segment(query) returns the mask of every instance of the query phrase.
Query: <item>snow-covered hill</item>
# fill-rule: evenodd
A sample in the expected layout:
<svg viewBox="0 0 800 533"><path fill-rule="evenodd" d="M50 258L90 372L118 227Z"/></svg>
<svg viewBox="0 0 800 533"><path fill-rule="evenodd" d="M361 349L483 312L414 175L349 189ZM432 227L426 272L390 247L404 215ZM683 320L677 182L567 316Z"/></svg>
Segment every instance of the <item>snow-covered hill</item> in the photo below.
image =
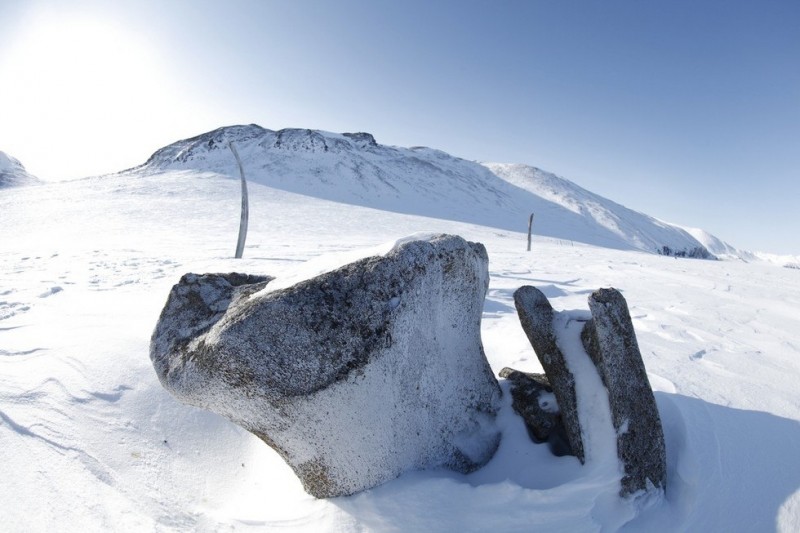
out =
<svg viewBox="0 0 800 533"><path fill-rule="evenodd" d="M234 260L241 194L237 181L215 173L180 170L112 176L0 190L0 465L0 514L3 532L140 531L430 532L627 531L768 531L800 531L800 396L796 393L800 372L800 272L756 262L676 260L638 251L615 250L536 235L532 253L527 253L525 231L366 208L295 193L254 182L250 183L250 230L243 259ZM585 312L587 294L600 287L616 286L627 298L644 361L664 424L668 465L666 497L648 508L637 509L618 501L619 473L551 455L546 445L532 444L506 393L499 421L504 436L496 456L485 467L467 476L441 470L411 472L372 490L341 499L316 500L307 495L280 456L254 436L214 414L180 404L161 387L148 357L148 341L171 286L186 272L245 272L278 276L278 280L311 271L372 246L419 231L456 233L487 246L491 279L481 324L485 353L495 373L507 365L525 371L541 371L517 318L511 294L521 285L532 284L544 291L557 311Z"/></svg>
<svg viewBox="0 0 800 533"><path fill-rule="evenodd" d="M793 269L800 269L800 256L784 254L777 254L755 251L748 251L739 249L702 229L686 227L682 228L694 237L712 254L719 259L732 260L739 260L747 262L754 261L766 262L778 266Z"/></svg>
<svg viewBox="0 0 800 533"><path fill-rule="evenodd" d="M16 159L0 151L0 188L28 185L40 183L38 179L27 172L22 164Z"/></svg>
<svg viewBox="0 0 800 533"><path fill-rule="evenodd" d="M539 235L611 248L696 257L710 257L703 244L683 229L626 208L554 175L532 167L521 165L481 164L454 157L441 151L423 147L403 148L380 145L369 133L335 133L303 129L268 130L256 125L242 125L222 128L174 143L159 150L143 165L125 172L148 175L174 170L208 171L238 177L238 171L227 143L234 141L242 157L248 180L291 192L378 209L486 225L506 230L525 230L530 212L535 213L535 232Z"/></svg>
<svg viewBox="0 0 800 533"><path fill-rule="evenodd" d="M678 255L699 258L708 258L712 257L702 242L684 229L630 209L586 190L567 180L556 175L528 165L488 163L484 165L498 176L515 185L578 216L582 220L608 231L635 249L646 251L654 251L663 255Z"/></svg>

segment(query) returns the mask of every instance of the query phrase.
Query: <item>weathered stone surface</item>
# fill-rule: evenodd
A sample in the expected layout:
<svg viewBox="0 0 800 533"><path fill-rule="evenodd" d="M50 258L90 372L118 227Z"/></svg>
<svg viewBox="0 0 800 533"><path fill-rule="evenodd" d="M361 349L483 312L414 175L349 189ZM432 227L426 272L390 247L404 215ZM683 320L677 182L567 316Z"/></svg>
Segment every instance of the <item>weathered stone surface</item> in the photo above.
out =
<svg viewBox="0 0 800 533"><path fill-rule="evenodd" d="M367 258L285 289L269 290L268 279L254 278L255 285L239 284L234 276L187 275L173 289L152 337L150 355L161 383L181 401L217 412L254 433L281 454L301 479L307 492L318 497L345 496L390 480L406 470L444 466L466 473L489 461L500 441L495 419L501 392L484 355L480 337L480 322L488 278L488 259L484 246L441 234L426 240L402 242L384 256Z"/></svg>
<svg viewBox="0 0 800 533"><path fill-rule="evenodd" d="M512 408L524 421L529 435L535 443L547 443L552 453L557 456L574 455L568 441L565 429L553 390L545 374L531 373L526 373L506 367L499 372L500 377L507 379L511 382L510 390L512 398Z"/></svg>
<svg viewBox="0 0 800 533"><path fill-rule="evenodd" d="M626 301L620 292L614 289L601 289L589 295L589 304L593 319L585 324L581 336L584 347L596 366L608 393L613 425L617 432L618 454L625 472L622 481L621 496L633 495L639 491L666 487L666 454L661 421L641 356Z"/></svg>
<svg viewBox="0 0 800 533"><path fill-rule="evenodd" d="M584 451L581 428L578 416L575 389L575 380L565 361L564 357L557 344L556 337L553 327L553 310L545 295L533 286L522 286L514 294L515 304L521 324L544 370L555 395L566 431L567 439L571 449L581 462L584 462Z"/></svg>

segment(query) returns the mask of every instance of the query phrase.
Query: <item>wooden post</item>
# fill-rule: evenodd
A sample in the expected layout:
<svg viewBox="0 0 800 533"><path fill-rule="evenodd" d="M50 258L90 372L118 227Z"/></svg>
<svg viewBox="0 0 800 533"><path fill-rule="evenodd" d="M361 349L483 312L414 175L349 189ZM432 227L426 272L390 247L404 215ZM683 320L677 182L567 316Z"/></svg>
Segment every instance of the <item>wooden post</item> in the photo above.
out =
<svg viewBox="0 0 800 533"><path fill-rule="evenodd" d="M241 207L241 214L239 231L236 250L235 254L235 258L241 258L243 254L248 226L249 212L248 194L246 182L242 164L238 153L232 141L230 141L229 147L235 158L239 169L241 180L241 192L242 196Z"/></svg>
<svg viewBox="0 0 800 533"><path fill-rule="evenodd" d="M527 247L527 251L531 251L532 231L532 226L534 217L534 213L531 213L530 218L529 216L528 232Z"/></svg>

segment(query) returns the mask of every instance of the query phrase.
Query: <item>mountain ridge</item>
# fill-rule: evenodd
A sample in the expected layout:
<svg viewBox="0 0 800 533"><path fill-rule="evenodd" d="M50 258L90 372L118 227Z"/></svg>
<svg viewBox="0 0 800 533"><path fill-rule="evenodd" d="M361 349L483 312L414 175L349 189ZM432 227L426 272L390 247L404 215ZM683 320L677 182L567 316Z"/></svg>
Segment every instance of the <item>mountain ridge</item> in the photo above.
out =
<svg viewBox="0 0 800 533"><path fill-rule="evenodd" d="M42 183L39 179L27 172L27 171L20 161L0 150L0 188L22 186L37 184Z"/></svg>
<svg viewBox="0 0 800 533"><path fill-rule="evenodd" d="M618 249L630 249L670 255L709 258L715 257L701 242L681 227L662 222L590 192L559 176L528 165L484 163L458 158L440 150L419 146L406 148L379 144L369 132L335 133L322 130L291 128L271 130L256 124L221 127L162 147L151 155L146 162L122 173L151 175L174 170L205 171L238 178L238 170L227 145L234 141L241 156L248 181L319 198L380 209L492 226L508 230L525 231L529 213L535 213L534 232L546 236Z"/></svg>

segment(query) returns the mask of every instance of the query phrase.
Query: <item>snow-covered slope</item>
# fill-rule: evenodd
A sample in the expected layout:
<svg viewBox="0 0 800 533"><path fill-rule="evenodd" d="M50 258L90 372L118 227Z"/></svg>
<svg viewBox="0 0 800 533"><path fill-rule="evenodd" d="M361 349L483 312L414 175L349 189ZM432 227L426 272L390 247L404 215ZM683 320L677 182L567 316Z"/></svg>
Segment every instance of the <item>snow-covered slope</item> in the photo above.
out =
<svg viewBox="0 0 800 533"><path fill-rule="evenodd" d="M563 208L585 220L589 221L615 235L635 249L646 251L655 251L664 255L679 255L701 258L710 258L709 250L694 235L675 225L663 222L639 212L634 211L586 190L559 176L528 165L512 164L486 163L487 168L510 183Z"/></svg>
<svg viewBox="0 0 800 533"><path fill-rule="evenodd" d="M720 259L750 261L760 261L787 268L794 269L800 269L800 256L796 255L778 254L768 253L756 251L748 251L739 249L711 234L704 230L697 228L684 227L683 229L693 236L696 239L711 253L716 257Z"/></svg>
<svg viewBox="0 0 800 533"><path fill-rule="evenodd" d="M708 250L709 252L722 259L743 259L747 260L756 259L752 253L745 251L739 249L700 228L696 228L684 227L683 229L690 234Z"/></svg>
<svg viewBox="0 0 800 533"><path fill-rule="evenodd" d="M535 232L539 235L613 248L702 257L709 257L702 244L681 228L661 222L593 194L564 179L532 167L520 165L481 164L454 157L440 151L424 147L402 148L379 145L369 133L339 134L315 130L293 129L271 131L256 125L223 127L190 139L179 141L159 150L143 165L126 172L149 175L171 170L198 170L238 177L238 171L227 144L234 140L242 158L248 180L284 190L330 200L397 212L480 224L507 230L525 230L530 212L535 212Z"/></svg>
<svg viewBox="0 0 800 533"><path fill-rule="evenodd" d="M800 372L800 272L755 262L677 260L635 251L622 251L536 236L532 253L526 253L524 227L518 231L342 204L251 182L250 231L243 259L233 260L239 217L239 183L215 173L171 171L154 175L123 175L0 190L0 465L0 514L3 532L140 531L430 532L627 531L799 531L800 523L800 396L796 393ZM171 286L186 272L246 272L284 277L319 268L348 254L419 231L455 233L487 245L491 280L482 320L483 345L494 372L508 365L527 372L541 370L515 314L512 292L524 283L539 286L559 312L585 314L587 293L611 285L621 290L629 303L643 357L664 423L668 462L667 497L644 510L618 502L619 473L550 454L546 445L532 444L506 393L500 417L502 443L495 458L481 470L466 476L440 470L412 472L374 489L346 498L315 500L308 496L281 457L257 438L214 414L177 403L160 385L147 355L150 335Z"/></svg>
<svg viewBox="0 0 800 533"><path fill-rule="evenodd" d="M28 185L40 183L38 179L27 172L22 164L16 159L0 151L0 188Z"/></svg>

